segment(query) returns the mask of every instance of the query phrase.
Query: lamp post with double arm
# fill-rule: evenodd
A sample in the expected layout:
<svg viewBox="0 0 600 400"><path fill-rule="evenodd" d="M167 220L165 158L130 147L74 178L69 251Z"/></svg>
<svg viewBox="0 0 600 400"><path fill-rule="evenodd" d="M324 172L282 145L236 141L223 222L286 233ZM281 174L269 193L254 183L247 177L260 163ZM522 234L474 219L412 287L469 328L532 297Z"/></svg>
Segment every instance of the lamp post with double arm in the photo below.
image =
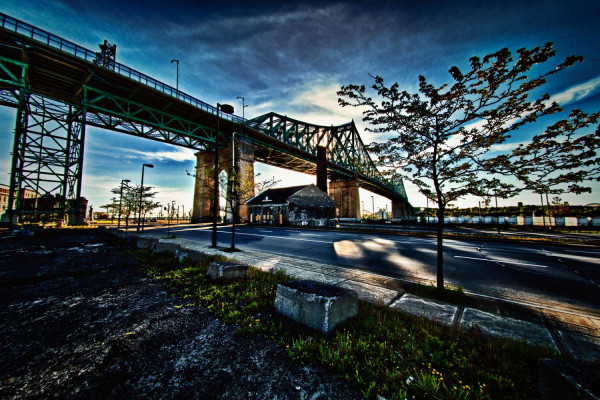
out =
<svg viewBox="0 0 600 400"><path fill-rule="evenodd" d="M121 216L122 210L122 202L123 188L124 184L126 184L130 182L131 181L127 179L123 179L121 182L120 195L119 205L118 218L118 229L120 229Z"/></svg>
<svg viewBox="0 0 600 400"><path fill-rule="evenodd" d="M146 167L150 168L154 168L154 165L150 164L143 164L142 169L141 181L140 190L139 204L138 213L138 221L137 230L139 233L140 229L142 214L142 204L143 188L144 172L144 168ZM143 224L142 226L142 232L143 230Z"/></svg>
<svg viewBox="0 0 600 400"><path fill-rule="evenodd" d="M176 89L178 92L178 85L179 67L179 61L178 59L175 59L171 60L171 63L176 63Z"/></svg>

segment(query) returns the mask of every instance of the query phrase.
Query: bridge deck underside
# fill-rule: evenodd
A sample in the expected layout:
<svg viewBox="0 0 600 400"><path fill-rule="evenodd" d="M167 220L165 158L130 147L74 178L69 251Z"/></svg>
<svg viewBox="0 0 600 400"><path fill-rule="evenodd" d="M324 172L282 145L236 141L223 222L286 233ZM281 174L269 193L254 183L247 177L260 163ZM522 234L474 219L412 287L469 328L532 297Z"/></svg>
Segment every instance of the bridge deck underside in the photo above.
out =
<svg viewBox="0 0 600 400"><path fill-rule="evenodd" d="M32 93L48 97L79 107L85 107L85 112L97 116L87 119L87 124L200 150L214 148L217 118L213 110L205 110L108 69L81 58L0 28L0 56L27 65L25 87L17 82L0 81L0 91L5 92L14 92L25 89ZM255 160L268 164L314 175L316 171L316 156L270 137L257 130L227 119L220 119L220 146L230 143L233 132L240 132L255 145ZM392 199L399 198L399 195L375 180L360 176L345 167L329 164L328 169L330 179L359 179L362 187ZM17 101L12 102L4 95L1 104L17 107ZM14 74L19 74L18 68L14 67ZM164 134L155 134L160 130Z"/></svg>

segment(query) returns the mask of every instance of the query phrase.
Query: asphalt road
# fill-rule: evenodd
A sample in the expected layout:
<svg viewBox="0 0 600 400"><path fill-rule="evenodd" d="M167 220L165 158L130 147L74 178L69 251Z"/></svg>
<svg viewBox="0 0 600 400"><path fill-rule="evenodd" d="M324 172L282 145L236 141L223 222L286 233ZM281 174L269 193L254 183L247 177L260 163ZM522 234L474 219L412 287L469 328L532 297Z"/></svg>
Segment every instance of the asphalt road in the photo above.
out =
<svg viewBox="0 0 600 400"><path fill-rule="evenodd" d="M508 298L517 301L600 315L600 248L592 246L530 243L511 241L498 241L445 239L444 262L446 283L463 286L467 292L495 297ZM236 247L285 255L298 256L325 263L361 269L390 277L419 281L436 282L436 242L434 238L336 231L317 231L285 228L241 226L236 228ZM178 225L170 228L179 238L191 239L211 243L211 227L206 225ZM228 247L231 242L231 226L218 228L218 247ZM155 233L167 228L150 228Z"/></svg>

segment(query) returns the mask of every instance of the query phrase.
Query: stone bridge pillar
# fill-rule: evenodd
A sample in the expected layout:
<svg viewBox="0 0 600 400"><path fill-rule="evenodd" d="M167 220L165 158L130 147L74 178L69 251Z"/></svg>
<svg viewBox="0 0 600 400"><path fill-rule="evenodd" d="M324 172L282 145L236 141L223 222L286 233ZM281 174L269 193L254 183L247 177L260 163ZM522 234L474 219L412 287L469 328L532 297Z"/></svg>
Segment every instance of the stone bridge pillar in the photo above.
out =
<svg viewBox="0 0 600 400"><path fill-rule="evenodd" d="M411 214L411 206L404 200L392 200L392 218L395 219L403 219L407 217Z"/></svg>
<svg viewBox="0 0 600 400"><path fill-rule="evenodd" d="M339 218L347 218L359 220L361 219L360 210L360 204L359 183L355 180L337 180L335 181L331 181L329 187L329 196L334 199Z"/></svg>
<svg viewBox="0 0 600 400"><path fill-rule="evenodd" d="M213 193L214 183L214 151L208 151L204 150L195 154L197 158L196 175L192 216L191 222L208 222L212 221L212 204L214 197ZM239 207L237 221L246 222L248 218L247 208L245 201L254 196L254 147L249 143L239 140L239 136L236 136L234 156L236 160L235 164L239 179L239 191L243 204ZM219 174L224 170L230 173L232 168L232 154L231 145L228 148L219 150ZM217 203L217 209L221 205Z"/></svg>

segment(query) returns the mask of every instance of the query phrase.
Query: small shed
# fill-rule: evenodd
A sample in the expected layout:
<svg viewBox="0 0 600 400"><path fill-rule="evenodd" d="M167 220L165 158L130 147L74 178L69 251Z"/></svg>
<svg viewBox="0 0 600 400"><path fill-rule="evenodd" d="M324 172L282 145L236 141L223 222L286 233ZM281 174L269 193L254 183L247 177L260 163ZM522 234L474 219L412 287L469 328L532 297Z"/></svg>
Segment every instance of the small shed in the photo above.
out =
<svg viewBox="0 0 600 400"><path fill-rule="evenodd" d="M330 226L335 224L335 203L333 199L315 185L307 185L273 189L269 189L261 193L247 202L249 219L249 223L254 224L283 225L310 226Z"/></svg>

